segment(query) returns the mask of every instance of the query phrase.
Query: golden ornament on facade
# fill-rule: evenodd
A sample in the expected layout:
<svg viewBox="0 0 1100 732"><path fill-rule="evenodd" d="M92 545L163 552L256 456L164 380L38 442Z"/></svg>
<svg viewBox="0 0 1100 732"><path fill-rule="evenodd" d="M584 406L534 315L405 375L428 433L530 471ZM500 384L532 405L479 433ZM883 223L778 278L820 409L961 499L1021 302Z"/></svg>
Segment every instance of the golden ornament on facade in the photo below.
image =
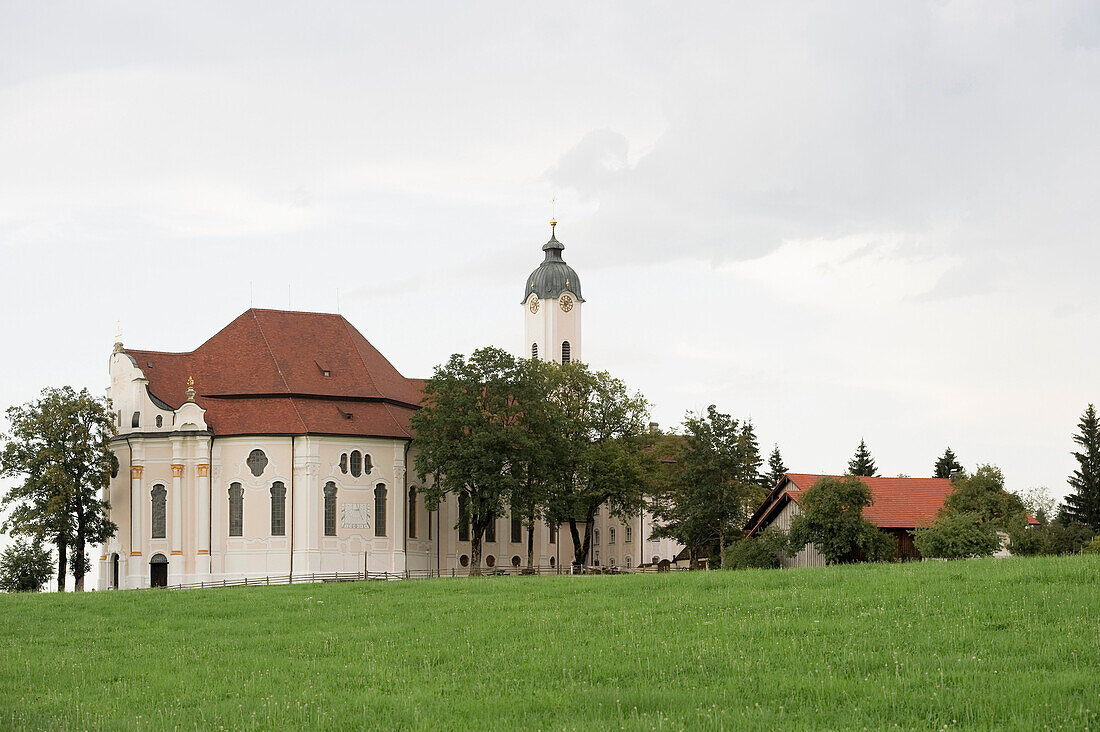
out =
<svg viewBox="0 0 1100 732"><path fill-rule="evenodd" d="M184 466L180 464L171 465L172 476L175 478L180 478L183 476Z"/></svg>

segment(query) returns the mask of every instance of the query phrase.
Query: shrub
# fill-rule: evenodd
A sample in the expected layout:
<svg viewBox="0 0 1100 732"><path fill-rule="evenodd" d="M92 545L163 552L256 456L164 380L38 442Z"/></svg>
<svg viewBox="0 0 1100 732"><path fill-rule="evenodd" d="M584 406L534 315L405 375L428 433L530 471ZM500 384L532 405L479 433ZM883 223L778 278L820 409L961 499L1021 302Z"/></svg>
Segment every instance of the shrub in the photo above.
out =
<svg viewBox="0 0 1100 732"><path fill-rule="evenodd" d="M767 529L762 535L746 537L727 545L723 553L722 567L730 570L755 568L776 569L781 566L780 556L786 553L788 542L787 535L778 529Z"/></svg>
<svg viewBox="0 0 1100 732"><path fill-rule="evenodd" d="M1091 528L1078 522L1070 522L1066 524L1056 523L1016 529L1011 532L1011 550L1013 554L1028 556L1043 555L1060 555L1075 554L1082 551L1095 534Z"/></svg>
<svg viewBox="0 0 1100 732"><path fill-rule="evenodd" d="M1002 541L993 522L983 521L981 516L976 512L967 511L945 513L939 517L931 527L914 530L915 546L923 557L953 559L991 555L1000 548Z"/></svg>
<svg viewBox="0 0 1100 732"><path fill-rule="evenodd" d="M1081 553L1092 554L1100 554L1100 536L1096 536L1087 544L1081 549Z"/></svg>
<svg viewBox="0 0 1100 732"><path fill-rule="evenodd" d="M24 538L15 542L0 554L0 590L11 592L38 592L45 586L52 574L52 554L38 542L31 543Z"/></svg>

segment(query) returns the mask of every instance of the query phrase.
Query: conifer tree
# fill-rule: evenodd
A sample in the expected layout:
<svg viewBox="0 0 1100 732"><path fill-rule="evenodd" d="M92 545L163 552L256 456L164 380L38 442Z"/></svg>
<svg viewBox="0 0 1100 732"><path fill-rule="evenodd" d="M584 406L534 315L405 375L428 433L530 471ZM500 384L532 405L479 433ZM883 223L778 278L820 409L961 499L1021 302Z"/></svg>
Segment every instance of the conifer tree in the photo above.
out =
<svg viewBox="0 0 1100 732"><path fill-rule="evenodd" d="M764 474L765 483L764 487L770 490L776 486L788 470L783 460L779 447L775 444L768 460L768 472Z"/></svg>
<svg viewBox="0 0 1100 732"><path fill-rule="evenodd" d="M963 467L957 460L956 456L949 446L947 447L943 455L935 462L933 478L950 478L952 471L962 471Z"/></svg>
<svg viewBox="0 0 1100 732"><path fill-rule="evenodd" d="M1073 436L1073 440L1081 449L1072 453L1078 462L1078 467L1069 478L1068 482L1073 492L1066 496L1063 514L1068 521L1076 521L1089 526L1093 529L1100 531L1100 419L1093 404L1089 404L1078 423L1078 433Z"/></svg>
<svg viewBox="0 0 1100 732"><path fill-rule="evenodd" d="M871 477L877 475L877 469L874 461L863 439L862 439L853 457L848 464L848 474L858 476L864 476Z"/></svg>

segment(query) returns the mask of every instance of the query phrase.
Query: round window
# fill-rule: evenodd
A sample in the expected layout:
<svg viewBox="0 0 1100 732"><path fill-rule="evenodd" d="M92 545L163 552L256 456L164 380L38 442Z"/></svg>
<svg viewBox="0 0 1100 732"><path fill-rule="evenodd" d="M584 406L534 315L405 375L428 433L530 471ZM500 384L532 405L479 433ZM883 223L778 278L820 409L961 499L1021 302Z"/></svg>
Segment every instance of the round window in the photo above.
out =
<svg viewBox="0 0 1100 732"><path fill-rule="evenodd" d="M469 564L469 556L464 554L459 557L459 562L462 567L467 567Z"/></svg>
<svg viewBox="0 0 1100 732"><path fill-rule="evenodd" d="M521 559L519 555L514 555L511 559L512 566L517 568L520 567Z"/></svg>
<svg viewBox="0 0 1100 732"><path fill-rule="evenodd" d="M496 562L494 555L488 555L485 560L486 565L491 568L495 566Z"/></svg>

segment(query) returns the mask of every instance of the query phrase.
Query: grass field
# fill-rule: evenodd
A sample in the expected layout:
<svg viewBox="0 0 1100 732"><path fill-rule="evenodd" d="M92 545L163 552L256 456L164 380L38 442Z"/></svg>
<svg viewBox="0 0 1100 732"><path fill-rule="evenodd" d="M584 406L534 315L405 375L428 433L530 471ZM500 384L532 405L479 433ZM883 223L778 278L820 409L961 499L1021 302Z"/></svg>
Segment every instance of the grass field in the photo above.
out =
<svg viewBox="0 0 1100 732"><path fill-rule="evenodd" d="M0 728L272 728L603 729L882 728L1100 728L1100 558L1084 556L795 570L658 574L621 576L454 579L180 591L149 591L0 597Z"/></svg>

